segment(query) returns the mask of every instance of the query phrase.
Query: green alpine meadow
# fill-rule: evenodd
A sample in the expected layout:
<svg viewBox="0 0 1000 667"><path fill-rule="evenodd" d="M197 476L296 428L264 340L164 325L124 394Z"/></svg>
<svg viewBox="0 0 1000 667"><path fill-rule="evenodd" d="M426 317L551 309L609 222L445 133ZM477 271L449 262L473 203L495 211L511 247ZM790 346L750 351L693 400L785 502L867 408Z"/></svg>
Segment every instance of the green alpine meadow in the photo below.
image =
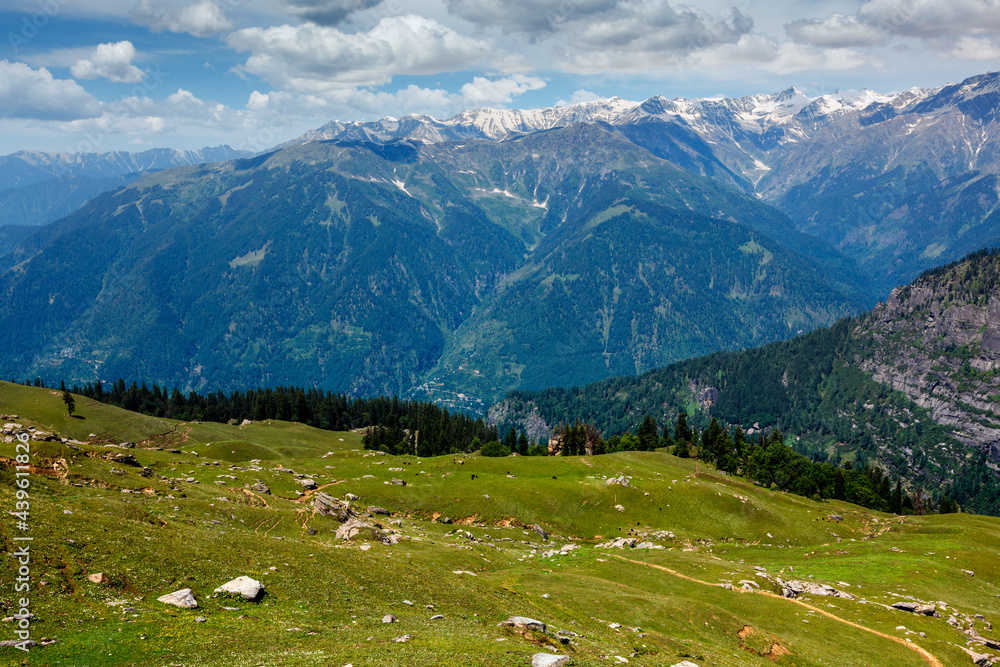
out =
<svg viewBox="0 0 1000 667"><path fill-rule="evenodd" d="M967 665L996 651L998 519L970 514L893 515L834 500L813 499L754 484L699 461L659 450L587 456L488 457L466 452L433 457L398 456L364 448L362 435L273 420L233 423L171 420L130 412L77 395L71 417L59 390L0 384L0 412L5 413L1 503L22 518L5 530L6 559L24 544L30 545L30 590L1 600L5 617L30 614L30 651L3 648L7 664L84 665L527 665L541 653L577 665L784 665ZM242 576L262 587L252 598L218 589ZM26 479L24 506L16 506L16 479Z"/></svg>
<svg viewBox="0 0 1000 667"><path fill-rule="evenodd" d="M1000 0L879 0L769 3L648 0L254 0L9 0L0 4L0 667L1000 667L1000 440L1000 71Z"/></svg>

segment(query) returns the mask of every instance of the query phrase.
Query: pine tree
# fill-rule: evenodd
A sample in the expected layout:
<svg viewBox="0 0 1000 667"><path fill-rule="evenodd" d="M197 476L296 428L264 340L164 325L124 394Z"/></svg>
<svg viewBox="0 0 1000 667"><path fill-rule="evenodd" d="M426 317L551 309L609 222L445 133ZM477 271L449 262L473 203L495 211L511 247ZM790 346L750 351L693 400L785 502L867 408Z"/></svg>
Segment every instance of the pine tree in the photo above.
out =
<svg viewBox="0 0 1000 667"><path fill-rule="evenodd" d="M72 394L71 394L64 388L62 392L62 400L66 405L69 416L72 417L75 411L75 400Z"/></svg>
<svg viewBox="0 0 1000 667"><path fill-rule="evenodd" d="M656 422L651 416L646 415L636 434L640 442L640 450L645 451L651 451L655 449L658 443L657 430Z"/></svg>
<svg viewBox="0 0 1000 667"><path fill-rule="evenodd" d="M897 515L902 513L903 505L902 496L901 481L897 480L895 487L891 494L890 501L890 512Z"/></svg>
<svg viewBox="0 0 1000 667"><path fill-rule="evenodd" d="M515 429L510 429L507 433L504 440L504 444L507 449L508 453L510 453L517 450L517 435Z"/></svg>
<svg viewBox="0 0 1000 667"><path fill-rule="evenodd" d="M674 439L677 441L685 441L689 443L691 442L692 434L687 423L687 416L685 412L681 412L678 416L674 432Z"/></svg>
<svg viewBox="0 0 1000 667"><path fill-rule="evenodd" d="M663 428L662 433L659 444L660 447L668 448L672 447L674 443L672 437L669 423L665 422Z"/></svg>

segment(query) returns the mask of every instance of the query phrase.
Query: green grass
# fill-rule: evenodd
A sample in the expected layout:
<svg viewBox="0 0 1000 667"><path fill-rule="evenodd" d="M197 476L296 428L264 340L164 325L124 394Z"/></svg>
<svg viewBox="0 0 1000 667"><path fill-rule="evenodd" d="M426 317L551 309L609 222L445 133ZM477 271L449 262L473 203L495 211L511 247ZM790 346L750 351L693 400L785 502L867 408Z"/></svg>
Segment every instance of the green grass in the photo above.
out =
<svg viewBox="0 0 1000 667"><path fill-rule="evenodd" d="M108 442L130 441L139 442L168 432L173 427L168 421L155 418L99 403L81 396L74 396L76 404L76 414L70 417L60 391L52 389L41 389L0 381L0 414L15 415L25 418L20 423L30 423L52 429L71 439L103 441Z"/></svg>
<svg viewBox="0 0 1000 667"><path fill-rule="evenodd" d="M99 444L32 443L32 464L56 473L30 475L33 637L55 637L58 643L31 651L27 665L526 665L535 651L569 652L577 665L608 665L619 655L638 665L671 665L685 659L700 665L925 665L916 652L781 599L723 589L671 575L654 565L712 584L753 580L770 587L753 566L783 578L829 583L878 605L836 598L813 598L809 603L840 618L890 635L914 640L947 665L972 664L957 647L968 639L941 619L920 617L882 607L909 595L998 621L1000 519L965 515L896 518L842 503L822 503L750 485L664 453L636 453L584 458L391 457L364 452L356 433L331 433L281 421L239 426L147 420L103 406L84 405L80 414L115 443L148 432L143 446L129 450L150 473L107 459L124 451ZM368 552L334 539L339 522L307 512L295 474L308 475L333 495L358 494L358 508L376 505L389 509L406 539L396 545L371 544ZM64 435L59 398L43 390L1 386L4 409ZM542 646L496 624L510 615L527 615L576 634L568 646ZM213 588L240 574L258 578L269 591L259 604L212 597ZM657 541L663 550L605 550L595 544L632 532L672 531ZM185 587L193 589L201 607L180 611L155 601L158 596ZM0 465L0 509L14 509L14 468ZM3 514L3 549L13 551L14 518ZM543 551L571 540L581 547L565 555L542 558ZM273 491L261 500L240 490L260 480ZM631 487L607 486L605 477L630 475ZM25 656L3 648L2 659L19 665ZM537 522L552 534L548 543L528 527ZM106 586L86 580L94 571L111 577ZM12 568L5 568L0 587L12 590ZM11 595L2 595L0 613L12 614ZM0 444L0 458L15 456L13 443ZM445 516L464 523L447 526L432 518ZM380 623L387 612L400 618L394 625ZM832 513L843 515L843 524L825 520ZM407 644L391 641L405 633L413 637ZM385 484L391 478L405 479L407 486ZM776 643L785 654L766 657ZM994 637L978 620L977 631Z"/></svg>

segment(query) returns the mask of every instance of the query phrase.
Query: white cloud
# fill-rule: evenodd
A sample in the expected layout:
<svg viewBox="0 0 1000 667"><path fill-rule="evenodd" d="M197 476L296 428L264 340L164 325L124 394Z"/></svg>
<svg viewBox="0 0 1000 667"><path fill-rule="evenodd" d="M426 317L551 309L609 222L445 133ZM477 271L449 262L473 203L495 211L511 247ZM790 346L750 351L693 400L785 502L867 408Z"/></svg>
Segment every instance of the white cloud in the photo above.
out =
<svg viewBox="0 0 1000 667"><path fill-rule="evenodd" d="M247 104L247 108L255 111L266 108L271 96L267 94L263 94L255 90L250 95Z"/></svg>
<svg viewBox="0 0 1000 667"><path fill-rule="evenodd" d="M57 79L45 68L34 69L23 63L4 60L0 60L0 118L17 118L51 120L68 120L94 117L99 114L99 102L74 81Z"/></svg>
<svg viewBox="0 0 1000 667"><path fill-rule="evenodd" d="M879 27L859 21L857 17L840 14L833 14L821 20L800 19L785 25L786 32L796 43L825 47L840 48L854 46L877 46L888 42L888 35Z"/></svg>
<svg viewBox="0 0 1000 667"><path fill-rule="evenodd" d="M935 39L945 36L959 36L967 34L980 34L1000 31L1000 0L870 0L858 10L857 15L861 20L895 34Z"/></svg>
<svg viewBox="0 0 1000 667"><path fill-rule="evenodd" d="M672 6L665 0L614 0L601 12L569 12L555 24L558 36L550 39L556 62L565 71L585 74L650 72L678 66L688 62L699 53L726 45L735 45L748 36L753 35L753 20L736 8L716 16L689 5Z"/></svg>
<svg viewBox="0 0 1000 667"><path fill-rule="evenodd" d="M186 32L199 37L206 37L231 29L233 24L220 7L212 0L204 0L179 7L171 7L160 5L154 5L152 0L142 0L129 15L135 24L147 26L154 32L161 32L165 30L176 33Z"/></svg>
<svg viewBox="0 0 1000 667"><path fill-rule="evenodd" d="M454 14L482 27L499 27L506 32L519 32L534 36L554 32L562 25L572 20L577 21L590 16L611 10L619 4L619 0L447 0L448 9Z"/></svg>
<svg viewBox="0 0 1000 667"><path fill-rule="evenodd" d="M373 8L380 4L383 0L287 0L292 13L307 21L323 25L335 25L341 23L350 15L356 12Z"/></svg>
<svg viewBox="0 0 1000 667"><path fill-rule="evenodd" d="M576 47L586 50L597 49L629 53L656 53L668 55L681 55L722 43L733 43L752 30L754 21L735 8L727 15L717 18L691 7L672 8L666 0L623 0L613 9L601 15L598 20L577 23L572 17L568 21L572 42Z"/></svg>
<svg viewBox="0 0 1000 667"><path fill-rule="evenodd" d="M960 59L978 61L996 60L1000 59L1000 48L995 41L987 38L977 38L965 36L958 40L952 53L953 56Z"/></svg>
<svg viewBox="0 0 1000 667"><path fill-rule="evenodd" d="M136 83L142 80L145 75L143 71L131 64L136 55L136 51L132 43L126 40L122 42L99 44L87 59L82 59L73 64L71 68L71 74L78 79L92 79L103 77L113 82L126 83Z"/></svg>
<svg viewBox="0 0 1000 667"><path fill-rule="evenodd" d="M495 80L491 80L481 77L475 77L472 82L463 85L460 92L461 96L471 104L475 106L512 103L514 97L529 91L544 88L546 84L543 80L537 77L516 74L510 77Z"/></svg>
<svg viewBox="0 0 1000 667"><path fill-rule="evenodd" d="M487 56L490 50L489 42L464 36L430 19L413 15L384 18L368 32L350 33L309 23L295 26L286 25L269 28L250 28L237 31L226 38L229 47L252 54L241 68L245 72L259 76L276 87L294 92L320 92L353 87L384 85L396 75L425 75L462 70Z"/></svg>
<svg viewBox="0 0 1000 667"><path fill-rule="evenodd" d="M555 107L569 106L601 99L603 97L595 93L584 89L579 89L572 94L568 100L561 99L555 103Z"/></svg>
<svg viewBox="0 0 1000 667"><path fill-rule="evenodd" d="M879 61L851 49L820 48L786 42L779 43L759 35L748 35L735 44L721 45L700 53L689 61L689 66L710 69L739 66L757 68L781 74L820 69L835 71L851 69L862 65L879 66Z"/></svg>
<svg viewBox="0 0 1000 667"><path fill-rule="evenodd" d="M144 137L149 135L162 133L173 128L166 118L155 116L136 116L125 113L118 113L114 111L105 111L101 116L90 119L83 119L60 123L56 125L62 132L88 137L89 143L97 143L107 135L137 136ZM89 150L95 150L96 146Z"/></svg>

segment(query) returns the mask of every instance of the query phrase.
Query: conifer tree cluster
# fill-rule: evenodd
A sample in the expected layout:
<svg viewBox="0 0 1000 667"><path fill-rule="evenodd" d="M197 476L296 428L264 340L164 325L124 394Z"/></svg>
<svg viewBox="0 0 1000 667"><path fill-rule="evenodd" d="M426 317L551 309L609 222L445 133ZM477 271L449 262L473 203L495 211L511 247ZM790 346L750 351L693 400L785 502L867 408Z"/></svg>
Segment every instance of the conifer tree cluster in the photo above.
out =
<svg viewBox="0 0 1000 667"><path fill-rule="evenodd" d="M401 400L396 397L352 398L343 394L299 387L284 387L201 394L134 383L130 384L121 379L107 386L99 381L69 388L62 382L59 386L71 416L75 409L74 394L140 413L171 419L228 422L275 420L299 422L323 429L337 431L364 429L364 447L399 455L437 456L450 453L480 451L485 456L548 455L547 444L532 442L524 431L507 430L501 442L497 429L481 419L427 402ZM646 415L634 433L628 432L605 439L593 424L578 421L557 427L555 432L561 456L596 455L625 451L651 451L664 448L681 459L693 456L725 473L742 476L759 485L812 498L843 500L869 508L898 514L921 513L930 510L919 488L913 495L905 493L898 478L895 485L879 467L867 463L857 471L849 461L840 467L812 460L788 447L780 430L758 431L751 437L739 426L726 430L714 416L703 433L689 425L687 413L681 411L672 425L665 419L661 429L653 417ZM941 514L961 511L959 504L944 494L938 503ZM46 387L41 379L23 384Z"/></svg>

